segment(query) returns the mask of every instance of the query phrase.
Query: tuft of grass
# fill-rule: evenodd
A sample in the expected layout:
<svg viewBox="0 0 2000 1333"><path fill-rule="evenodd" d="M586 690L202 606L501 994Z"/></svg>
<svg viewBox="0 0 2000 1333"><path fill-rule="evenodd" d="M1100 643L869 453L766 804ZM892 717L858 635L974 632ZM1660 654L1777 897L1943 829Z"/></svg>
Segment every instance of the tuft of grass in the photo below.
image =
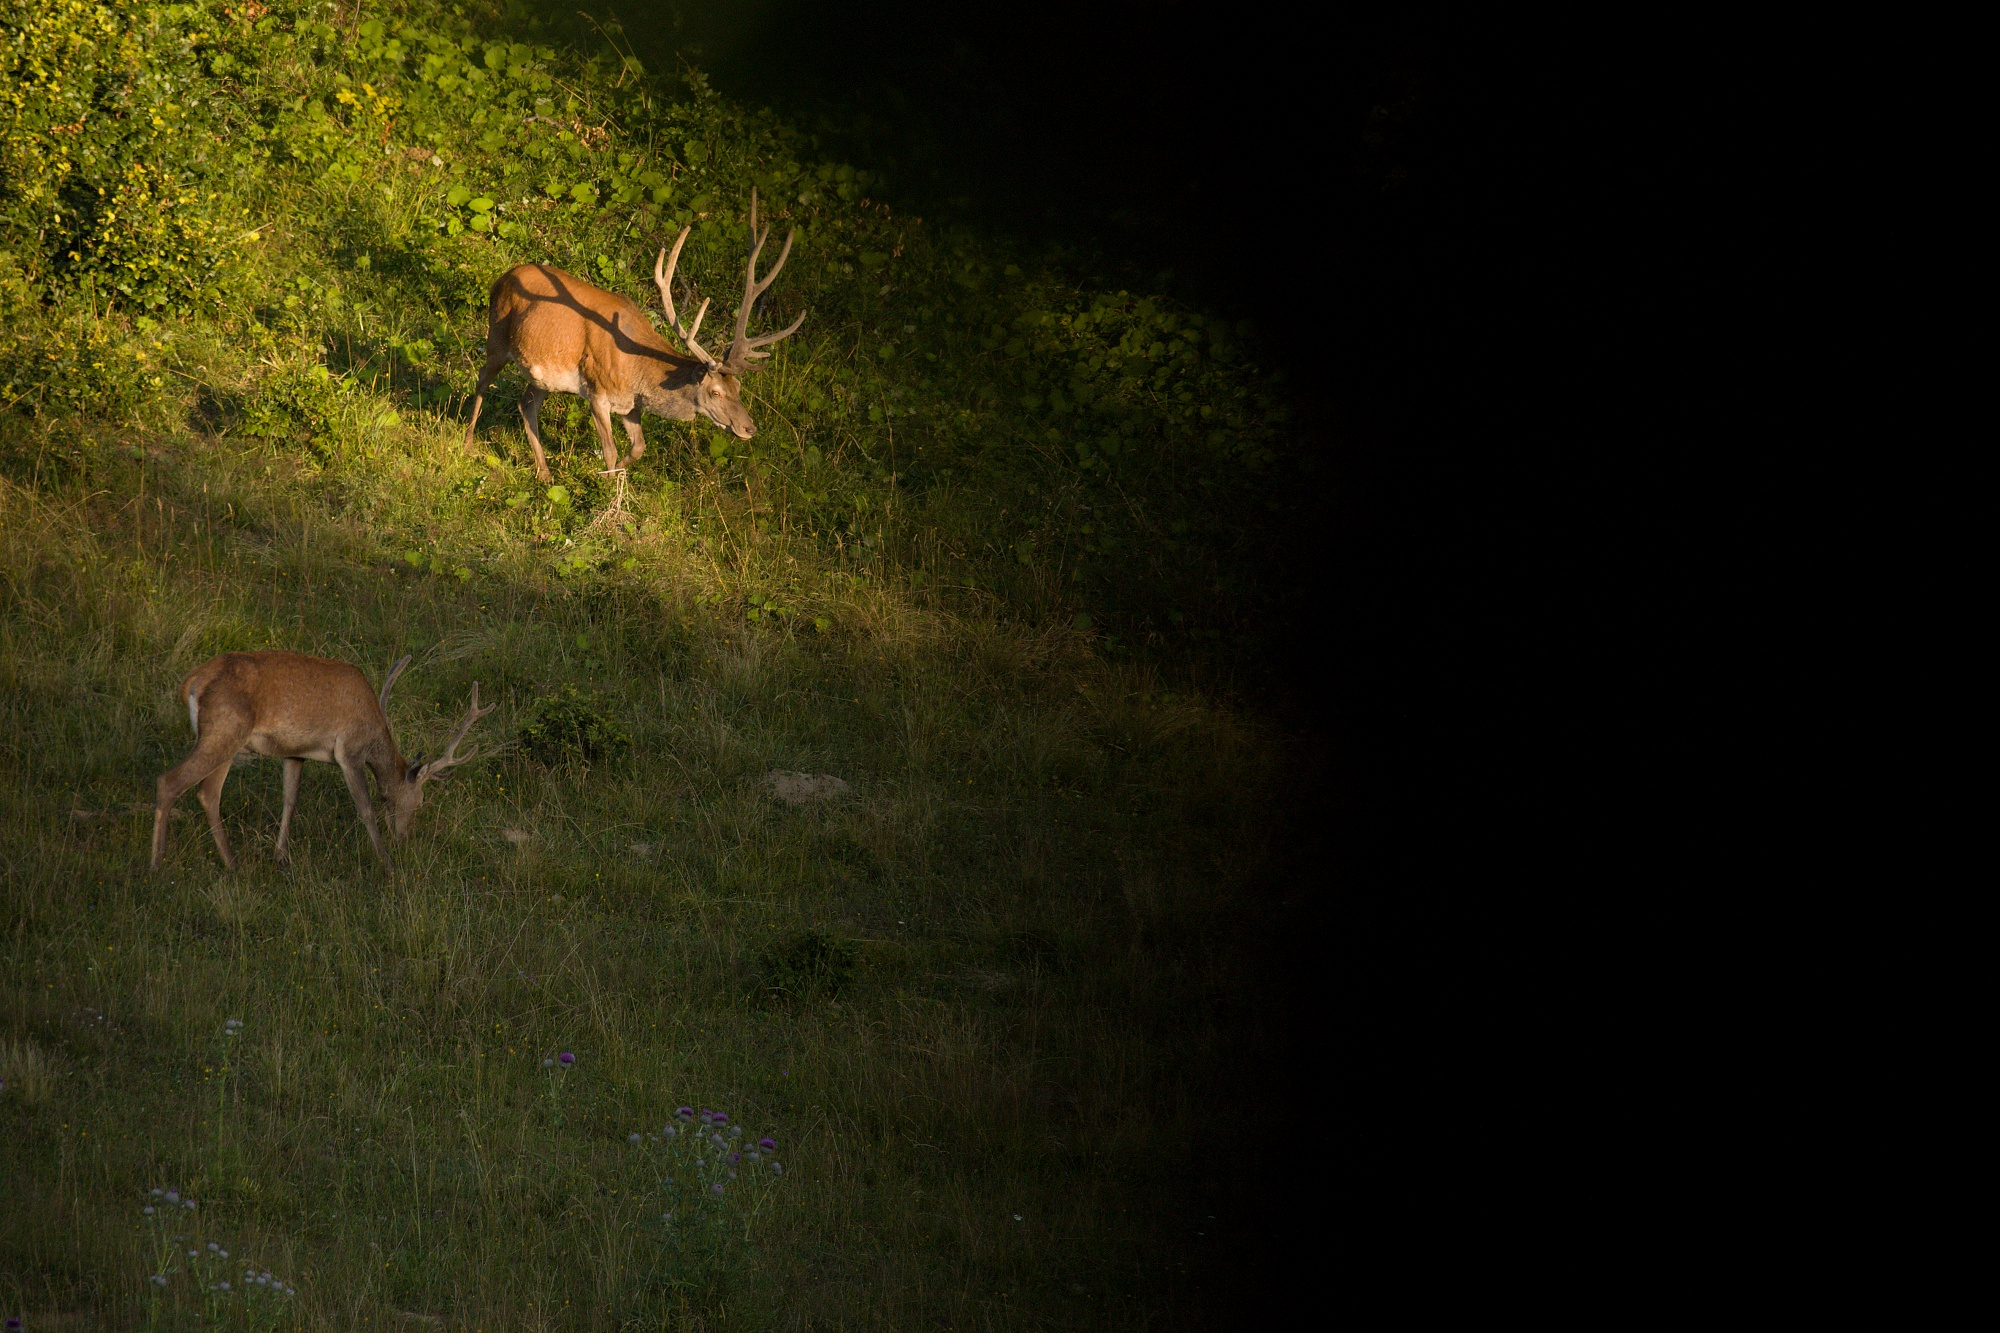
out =
<svg viewBox="0 0 2000 1333"><path fill-rule="evenodd" d="M39 1106L49 1101L54 1094L57 1072L54 1059L30 1038L0 1038L0 1091L13 1090L28 1106Z"/></svg>

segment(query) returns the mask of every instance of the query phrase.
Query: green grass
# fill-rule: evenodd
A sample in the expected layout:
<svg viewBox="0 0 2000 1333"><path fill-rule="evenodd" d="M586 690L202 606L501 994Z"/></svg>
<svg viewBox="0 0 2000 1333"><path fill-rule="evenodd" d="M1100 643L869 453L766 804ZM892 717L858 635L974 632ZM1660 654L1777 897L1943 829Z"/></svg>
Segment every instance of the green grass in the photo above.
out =
<svg viewBox="0 0 2000 1333"><path fill-rule="evenodd" d="M1258 987L1244 942L1279 849L1279 744L1226 690L1246 586L1240 522L1280 478L1274 408L1227 332L1138 296L1064 288L862 203L852 170L798 162L799 137L692 89L678 104L659 86L597 145L603 197L648 187L618 148L675 135L680 189L644 220L669 229L690 196L785 184L810 235L780 281L813 318L751 387L765 429L752 449L655 420L622 517L611 514L581 405L553 398L544 419L565 501L532 484L505 379L474 456L458 448L490 276L517 258L550 258L630 286L652 243L607 208L509 196L521 230L503 241L472 229L445 181L570 149L482 150L376 42L269 45L319 10L284 6L256 30L198 6L134 7L158 68L193 59L177 97L237 154L189 158L214 212L269 224L225 253L181 214L155 213L153 233L190 248L147 250L102 218L53 241L10 213L0 276L6 411L0 413L0 870L10 911L0 955L0 1305L42 1327L1049 1328L1198 1324L1225 1296L1207 1229L1217 1189L1282 1149L1220 1109L1261 1055L1231 1004ZM404 751L438 748L476 682L499 710L474 733L488 753L431 792L394 875L380 873L334 769L309 765L287 868L274 863L279 766L237 768L222 799L241 870L225 874L190 796L159 874L147 874L153 781L193 744L174 684L213 653L267 646L385 666L413 653L389 711ZM725 1109L748 1136L773 1135L786 1170L704 1205L658 1135L680 1105ZM363 78L404 95L447 166L411 165L332 95ZM199 1289L210 1241L299 1289L276 1305ZM63 120L45 91L15 101L5 164L17 185ZM600 91L622 68L550 52L513 76ZM768 793L772 769L837 775L846 794L793 808ZM719 205L698 236L722 286L731 215ZM161 1232L154 1188L198 1199ZM102 139L103 168L160 148ZM36 0L28 10L62 31L64 3Z"/></svg>

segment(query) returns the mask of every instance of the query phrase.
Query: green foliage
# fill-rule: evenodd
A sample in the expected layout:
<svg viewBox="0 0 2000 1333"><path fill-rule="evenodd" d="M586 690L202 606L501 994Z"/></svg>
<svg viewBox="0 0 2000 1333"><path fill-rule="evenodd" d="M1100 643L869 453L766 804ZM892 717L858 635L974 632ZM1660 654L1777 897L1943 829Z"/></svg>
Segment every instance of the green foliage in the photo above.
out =
<svg viewBox="0 0 2000 1333"><path fill-rule="evenodd" d="M615 712L601 695L580 691L575 685L567 685L537 700L530 717L520 726L519 739L524 752L541 763L556 764L575 758L597 762L629 747L632 739Z"/></svg>
<svg viewBox="0 0 2000 1333"><path fill-rule="evenodd" d="M859 960L859 950L853 941L826 934L818 930L806 930L766 955L762 966L764 988L773 997L794 1001L822 997L837 997L851 980Z"/></svg>

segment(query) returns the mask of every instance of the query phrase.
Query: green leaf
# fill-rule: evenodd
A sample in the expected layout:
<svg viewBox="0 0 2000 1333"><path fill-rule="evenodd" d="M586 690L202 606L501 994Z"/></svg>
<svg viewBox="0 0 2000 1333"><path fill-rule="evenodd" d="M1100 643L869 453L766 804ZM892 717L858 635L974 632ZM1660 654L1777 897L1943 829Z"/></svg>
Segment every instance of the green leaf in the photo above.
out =
<svg viewBox="0 0 2000 1333"><path fill-rule="evenodd" d="M483 213L492 209L496 202L490 197L481 196L470 199L470 206L473 211Z"/></svg>
<svg viewBox="0 0 2000 1333"><path fill-rule="evenodd" d="M472 191L462 184L454 184L447 193L447 202L454 207L458 207L467 203L472 197Z"/></svg>
<svg viewBox="0 0 2000 1333"><path fill-rule="evenodd" d="M559 484L548 488L545 493L546 498L552 503L558 505L567 505L571 499L571 495L567 488Z"/></svg>
<svg viewBox="0 0 2000 1333"><path fill-rule="evenodd" d="M595 202L599 196L597 190L588 183L580 183L570 188L569 195L579 204L589 204Z"/></svg>

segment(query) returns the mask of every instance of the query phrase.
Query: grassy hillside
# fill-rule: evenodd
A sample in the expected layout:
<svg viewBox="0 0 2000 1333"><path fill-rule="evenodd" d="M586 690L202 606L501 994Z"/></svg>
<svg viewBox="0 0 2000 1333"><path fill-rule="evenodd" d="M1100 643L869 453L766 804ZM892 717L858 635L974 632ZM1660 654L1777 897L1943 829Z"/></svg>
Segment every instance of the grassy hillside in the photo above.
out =
<svg viewBox="0 0 2000 1333"><path fill-rule="evenodd" d="M697 71L646 72L609 31L596 51L538 45L524 16L469 6L157 5L5 0L0 11L0 696L10 757L0 789L0 858L11 927L0 947L0 1156L14 1205L0 1213L0 1307L81 1327L1152 1327L1208 1309L1228 1183L1282 1166L1288 1146L1226 1082L1258 1061L1243 940L1276 854L1275 737L1229 701L1232 656L1267 613L1258 526L1309 473L1287 450L1283 407L1237 331L1144 295L1064 284L872 202L868 180L777 120L715 98ZM506 373L470 455L459 448L492 278L517 261L549 261L652 305L651 256L691 222L686 272L731 309L751 186L801 238L758 326L807 323L746 386L757 438L653 420L621 514L613 511L581 403L553 397L544 413L557 485L535 485ZM289 868L274 864L278 766L239 766L223 799L242 869L225 874L189 798L158 876L145 872L153 780L192 745L173 684L214 652L278 646L382 667L414 653L389 713L406 752L441 743L476 680L500 710L479 727L487 755L432 794L394 876L379 873L334 771L309 766ZM772 794L771 770L837 775L847 791L794 806Z"/></svg>

